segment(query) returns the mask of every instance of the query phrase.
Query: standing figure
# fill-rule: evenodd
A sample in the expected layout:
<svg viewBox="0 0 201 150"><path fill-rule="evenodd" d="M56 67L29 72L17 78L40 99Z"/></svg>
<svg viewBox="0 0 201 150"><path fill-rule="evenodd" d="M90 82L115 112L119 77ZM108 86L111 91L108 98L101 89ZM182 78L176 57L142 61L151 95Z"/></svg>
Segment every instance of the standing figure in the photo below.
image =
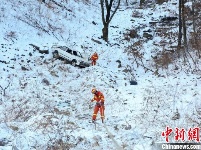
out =
<svg viewBox="0 0 201 150"><path fill-rule="evenodd" d="M92 66L96 65L96 61L98 60L98 54L95 52L91 57L92 62Z"/></svg>
<svg viewBox="0 0 201 150"><path fill-rule="evenodd" d="M91 102L96 101L96 104L94 108L94 112L92 117L92 121L93 123L95 122L98 111L100 110L101 120L102 118L102 122L103 124L104 114L105 107L104 104L104 95L99 91L97 91L94 87L91 92L92 92L93 95L94 93L94 97L91 101Z"/></svg>

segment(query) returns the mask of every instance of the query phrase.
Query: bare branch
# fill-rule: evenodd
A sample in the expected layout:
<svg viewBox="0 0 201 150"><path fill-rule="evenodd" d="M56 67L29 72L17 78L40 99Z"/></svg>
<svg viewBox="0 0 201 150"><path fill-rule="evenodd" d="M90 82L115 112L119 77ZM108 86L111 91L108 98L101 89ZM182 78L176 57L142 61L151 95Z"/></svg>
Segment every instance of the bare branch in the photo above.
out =
<svg viewBox="0 0 201 150"><path fill-rule="evenodd" d="M115 10L111 16L109 20L109 23L111 21L114 15L119 7L120 3L120 0L118 0L118 4L116 8L115 9Z"/></svg>
<svg viewBox="0 0 201 150"><path fill-rule="evenodd" d="M0 84L0 88L1 88L3 92L3 96L7 95L5 94L6 92L5 93L6 90L9 86L11 82L9 81L8 80L8 84L4 89Z"/></svg>
<svg viewBox="0 0 201 150"><path fill-rule="evenodd" d="M102 16L102 20L103 24L106 24L104 16L104 9L103 4L103 0L100 0L101 6Z"/></svg>

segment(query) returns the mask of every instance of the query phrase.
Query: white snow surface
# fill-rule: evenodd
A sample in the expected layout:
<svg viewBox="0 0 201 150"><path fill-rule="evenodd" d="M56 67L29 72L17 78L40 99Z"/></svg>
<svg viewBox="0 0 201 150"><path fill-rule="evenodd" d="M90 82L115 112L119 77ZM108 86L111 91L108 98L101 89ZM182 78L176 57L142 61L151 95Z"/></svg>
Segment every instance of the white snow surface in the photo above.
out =
<svg viewBox="0 0 201 150"><path fill-rule="evenodd" d="M83 149L102 150L116 150L115 144L109 136L100 120L100 115L97 116L97 127L96 131L91 121L94 103L89 102L93 97L91 90L94 86L103 93L105 97L105 124L121 148L127 150L132 150L153 149L154 143L161 142L165 142L165 137L160 136L167 126L188 129L197 125L200 121L199 112L201 104L200 99L201 86L200 81L201 77L199 73L186 72L187 67L178 62L179 70L174 70L174 65L170 65L168 69L159 69L159 73L164 76L158 77L152 72L146 71L140 66L137 67L132 55L125 52L129 42L123 39L127 29L140 27L139 33L142 38L143 30L148 30L151 18L158 19L162 16L170 16L178 14L177 5L172 4L177 0L171 0L161 5L154 5L145 9L140 9L138 2L128 6L122 1L119 9L110 23L109 34L109 42L107 43L101 39L102 29L103 28L99 1L91 1L85 2L78 0L54 0L65 7L62 8L50 1L46 0L46 4L38 1L14 0L2 0L1 4L0 23L0 60L7 63L0 62L0 84L1 88L0 119L0 140L6 139L7 144L0 146L0 150L10 150L13 148L20 150L45 150L49 148L53 145L66 144L66 149L77 150ZM74 67L69 64L65 64L62 60L52 58L51 46L56 43L59 45L64 45L77 50L89 56L96 51L99 55L99 59L96 66L92 66L85 68ZM138 51L144 52L144 64L151 69L151 55L158 49L163 49L153 44L163 40L155 34L154 38L143 43L143 48ZM42 49L48 49L50 54L41 54L29 44L33 44L38 46ZM180 114L180 119L176 120L171 120L177 108ZM131 17L136 10L142 17L137 18ZM130 85L130 80L136 80L138 85ZM101 41L101 45L91 40L92 38ZM122 67L118 68L117 60L121 61ZM34 27L36 24L44 30ZM21 70L23 66L28 70ZM48 81L48 86L44 81L44 79ZM130 68L130 72L124 70ZM174 138L170 138L174 143ZM135 42L136 38L131 40ZM96 25L91 22L95 21ZM174 29L175 33L178 28Z"/></svg>

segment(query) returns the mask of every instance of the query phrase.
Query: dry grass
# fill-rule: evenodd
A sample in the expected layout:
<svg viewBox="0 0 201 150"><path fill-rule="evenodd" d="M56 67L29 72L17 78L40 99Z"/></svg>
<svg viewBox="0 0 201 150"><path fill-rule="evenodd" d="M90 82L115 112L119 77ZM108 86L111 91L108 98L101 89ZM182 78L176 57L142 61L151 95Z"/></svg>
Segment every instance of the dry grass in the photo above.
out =
<svg viewBox="0 0 201 150"><path fill-rule="evenodd" d="M127 29L127 31L128 32L124 33L124 40L130 41L131 39L136 38L139 36L137 32L137 30L133 29Z"/></svg>
<svg viewBox="0 0 201 150"><path fill-rule="evenodd" d="M68 149L72 148L76 146L72 144L66 142L61 139L57 139L59 140L50 141L50 143L52 144L48 145L47 150L70 150Z"/></svg>
<svg viewBox="0 0 201 150"><path fill-rule="evenodd" d="M163 69L168 69L168 66L173 63L174 60L172 59L174 58L172 53L170 52L164 52L162 53L157 55L157 57L153 58L153 59L156 69L162 68Z"/></svg>
<svg viewBox="0 0 201 150"><path fill-rule="evenodd" d="M4 39L13 41L17 39L17 37L18 37L16 32L14 31L9 31L5 33L5 35Z"/></svg>

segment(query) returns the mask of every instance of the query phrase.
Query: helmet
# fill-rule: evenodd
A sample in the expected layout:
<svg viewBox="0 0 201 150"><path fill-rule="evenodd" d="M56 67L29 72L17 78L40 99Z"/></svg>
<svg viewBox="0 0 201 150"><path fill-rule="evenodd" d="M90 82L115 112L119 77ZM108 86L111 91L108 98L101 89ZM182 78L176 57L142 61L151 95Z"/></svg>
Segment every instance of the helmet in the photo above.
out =
<svg viewBox="0 0 201 150"><path fill-rule="evenodd" d="M94 94L95 94L97 90L94 88L92 88L91 93Z"/></svg>

